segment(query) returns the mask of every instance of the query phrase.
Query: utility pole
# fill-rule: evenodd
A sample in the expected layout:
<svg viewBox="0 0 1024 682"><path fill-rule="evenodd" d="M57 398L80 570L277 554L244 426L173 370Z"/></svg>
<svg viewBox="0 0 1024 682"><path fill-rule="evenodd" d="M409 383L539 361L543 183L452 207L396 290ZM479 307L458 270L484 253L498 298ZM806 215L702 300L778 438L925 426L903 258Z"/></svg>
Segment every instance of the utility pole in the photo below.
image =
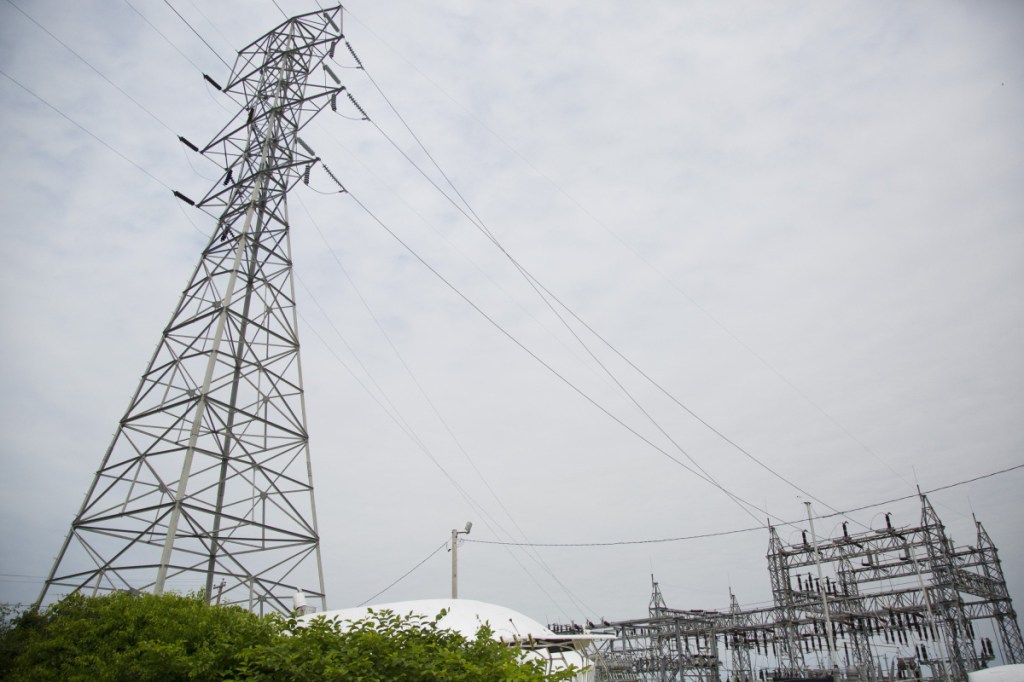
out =
<svg viewBox="0 0 1024 682"><path fill-rule="evenodd" d="M326 64L342 35L340 6L290 18L239 52L231 76L223 88L211 76L203 76L238 105L237 115L203 149L180 137L183 144L221 167L223 176L197 203L177 191L175 196L217 218L210 237L105 454L52 567L37 603L56 592L193 590L196 582L205 585L206 598L260 610L290 611L289 597L297 586L326 606L308 441L286 196L318 160L297 136L300 130L343 91Z"/></svg>
<svg viewBox="0 0 1024 682"><path fill-rule="evenodd" d="M458 599L458 583L457 560L458 536L462 534L469 534L472 526L472 521L466 523L464 530L459 532L456 528L451 530L451 553L452 557L451 580L451 599Z"/></svg>

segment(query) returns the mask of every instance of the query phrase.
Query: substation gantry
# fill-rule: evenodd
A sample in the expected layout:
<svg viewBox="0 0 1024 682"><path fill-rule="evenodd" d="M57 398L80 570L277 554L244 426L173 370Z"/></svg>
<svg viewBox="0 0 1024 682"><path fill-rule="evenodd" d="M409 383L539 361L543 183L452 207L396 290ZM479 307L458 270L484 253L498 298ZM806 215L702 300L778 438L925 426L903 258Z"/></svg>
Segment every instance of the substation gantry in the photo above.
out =
<svg viewBox="0 0 1024 682"><path fill-rule="evenodd" d="M600 644L594 661L598 680L705 682L746 682L778 680L837 678L875 682L895 680L934 680L938 682L966 682L968 672L987 667L990 662L1024 663L1024 643L994 542L976 519L976 545L956 547L927 497L921 494L922 516L918 526L895 527L886 513L885 528L852 534L844 522L842 536L813 542L804 531L801 543L784 544L775 528L769 527L768 565L774 603L766 608L742 609L732 594L729 611L680 610L668 608L655 581L647 618L607 623L594 631L616 634L616 639Z"/></svg>

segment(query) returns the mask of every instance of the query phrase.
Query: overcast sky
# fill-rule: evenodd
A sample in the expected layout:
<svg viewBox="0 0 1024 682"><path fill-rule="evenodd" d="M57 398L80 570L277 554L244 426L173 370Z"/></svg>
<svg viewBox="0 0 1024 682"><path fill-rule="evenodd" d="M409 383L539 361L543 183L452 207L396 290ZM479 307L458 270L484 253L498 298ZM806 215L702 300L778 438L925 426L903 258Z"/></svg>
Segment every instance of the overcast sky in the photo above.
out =
<svg viewBox="0 0 1024 682"><path fill-rule="evenodd" d="M510 262L372 126L346 105L322 114L303 136L353 194L340 197L320 170L290 200L309 421L329 603L337 609L365 601L439 547L453 528L473 520L472 540L590 543L678 537L748 528L764 521L677 463L694 460L731 493L782 520L801 519L808 492L818 513L851 509L1024 464L1024 4L1017 2L506 2L357 0L348 5L344 32L367 69L335 69L369 115L437 184L451 191L367 77L373 78L495 237L543 286L679 402L673 402L575 321L584 349ZM228 68L161 0L12 1L91 64L91 69L6 0L0 1L0 68L76 123L0 75L0 198L3 210L0 443L0 601L33 600L213 224L205 215L176 201L165 185L198 199L220 171L180 145L177 134L204 144L230 119L235 106L201 79L228 80ZM729 586L746 605L770 600L765 530L696 541L526 551L469 541L460 548L460 596L504 604L543 622L644 616L654 572L671 607L727 607ZM973 544L972 511L995 538L1018 611L1024 598L1023 468L931 496L954 539ZM284 18L271 1L171 0L174 6L225 60ZM449 589L448 554L442 550L379 600L444 597ZM918 523L919 504L914 499L854 513L863 526ZM404 249L352 200L356 198L491 319L552 369L532 358ZM381 406L390 401L426 446L428 457ZM289 15L317 8L311 0L277 0ZM834 517L817 524L820 534L838 533ZM728 442L735 443L779 475L769 473Z"/></svg>

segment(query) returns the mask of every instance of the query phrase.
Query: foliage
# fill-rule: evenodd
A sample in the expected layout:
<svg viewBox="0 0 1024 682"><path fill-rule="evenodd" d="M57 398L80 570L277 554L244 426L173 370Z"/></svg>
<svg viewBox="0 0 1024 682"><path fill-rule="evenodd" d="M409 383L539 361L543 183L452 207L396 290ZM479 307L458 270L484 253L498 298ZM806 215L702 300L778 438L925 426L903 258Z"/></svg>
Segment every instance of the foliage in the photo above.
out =
<svg viewBox="0 0 1024 682"><path fill-rule="evenodd" d="M148 681L197 680L328 680L350 682L507 680L513 682L572 680L573 670L546 674L540 662L524 660L519 650L494 641L485 625L472 640L439 625L443 613L431 619L410 614L403 616L387 611L372 612L365 618L349 625L319 617L301 625L294 619L277 615L261 617L237 607L208 606L202 596L113 594L96 597L70 596L42 611L28 610L10 620L11 613L4 612L4 621L11 623L0 629L0 678L15 680L133 680Z"/></svg>
<svg viewBox="0 0 1024 682"><path fill-rule="evenodd" d="M270 642L277 636L278 629L274 623L236 607L210 607L200 597L169 594L161 596L120 592L98 597L70 596L41 612L31 611L23 613L6 639L15 637L14 658L0 664L8 669L12 680L129 680L152 681L198 679L224 679L221 674L237 666L239 651Z"/></svg>
<svg viewBox="0 0 1024 682"><path fill-rule="evenodd" d="M543 662L523 660L520 650L511 648L492 639L492 631L486 625L480 628L473 640L439 625L443 612L432 619L409 614L404 617L383 609L345 627L337 621L318 618L299 628L293 619L285 622L285 631L291 635L278 639L273 645L255 648L246 653L241 678L248 680L324 680L382 682L394 680L467 682L481 680L505 680L519 682L573 679L572 670L545 675Z"/></svg>

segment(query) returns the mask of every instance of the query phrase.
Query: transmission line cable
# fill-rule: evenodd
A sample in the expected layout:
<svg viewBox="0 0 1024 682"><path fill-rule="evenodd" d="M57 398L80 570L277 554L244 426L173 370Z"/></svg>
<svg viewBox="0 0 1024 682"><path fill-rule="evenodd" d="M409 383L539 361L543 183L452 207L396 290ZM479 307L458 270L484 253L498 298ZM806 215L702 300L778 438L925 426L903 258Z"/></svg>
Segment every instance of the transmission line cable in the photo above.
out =
<svg viewBox="0 0 1024 682"><path fill-rule="evenodd" d="M545 286L524 269L521 269L522 274L543 290L543 294L538 291L539 295L546 299L545 294L553 300L616 355L673 402L718 437L778 479L804 495L833 511L837 510L787 478L745 449L684 404L613 345ZM572 335L579 340L581 344L609 374L615 382L619 383L601 361L594 356L590 349L576 334L560 315L556 312ZM641 411L650 418L657 428L682 451L681 447L664 431L623 386L622 391L631 398ZM687 455L691 462L703 471L705 471L693 458Z"/></svg>
<svg viewBox="0 0 1024 682"><path fill-rule="evenodd" d="M571 308L555 295L537 279L503 247L469 203L373 77L365 68L347 40L346 46L358 65L417 144L461 201L467 210L462 210L400 147L375 121L371 121L380 133L454 206L492 242L520 273L539 297L587 353L657 430L718 487L749 515L756 519L730 492L719 484L651 415L593 352L584 340L580 338L563 317L551 304L547 297L555 301L601 342L673 402L726 443L778 479L809 498L829 509L835 511L833 507L787 478L734 441L688 407L645 372L594 329Z"/></svg>
<svg viewBox="0 0 1024 682"><path fill-rule="evenodd" d="M329 128L323 127L318 119L316 124L341 148L354 157L367 173L385 188L426 226L463 258L471 266L512 302L522 313L530 318L567 352L574 356L584 366L586 361L575 348L566 343L562 336L558 335L541 319L489 273L474 260L446 234L438 228L418 210L408 202L405 197L378 175L344 144ZM594 371L594 376L610 386L613 385L601 373ZM318 191L314 189L315 193L332 194Z"/></svg>
<svg viewBox="0 0 1024 682"><path fill-rule="evenodd" d="M158 28L139 10L128 0L123 0L124 3L143 19L143 21L159 35L180 55L187 61L198 71L202 73L202 68L188 56Z"/></svg>
<svg viewBox="0 0 1024 682"><path fill-rule="evenodd" d="M706 481L705 477L680 461L619 419L585 393L513 336L426 261L355 196L347 192L354 202L429 270L494 326L503 334L587 400L622 426L666 456L687 470ZM570 591L548 567L547 572L571 595ZM773 516L745 500L747 505L769 516ZM481 507L480 512L487 513ZM453 479L449 476L450 480L456 485ZM588 608L593 613L597 613Z"/></svg>
<svg viewBox="0 0 1024 682"><path fill-rule="evenodd" d="M852 440L909 486L913 484L804 392L710 312L689 295L667 275L648 260L552 178L537 167L498 133L431 78L346 7L345 11L369 32L467 115L564 196L592 221L610 234L634 256L662 278L679 294L744 349ZM367 73L376 88L380 89L367 71Z"/></svg>
<svg viewBox="0 0 1024 682"><path fill-rule="evenodd" d="M169 0L163 0L165 5L167 5L203 43L225 66L230 71L232 70L232 66L225 61L217 51L206 40L170 2Z"/></svg>
<svg viewBox="0 0 1024 682"><path fill-rule="evenodd" d="M594 361L630 400L674 446L702 472L710 483L719 489L740 506L742 510L756 520L758 519L744 506L745 502L735 497L731 492L721 485L675 440L667 432L633 396L567 323L563 317L551 304L547 295L556 301L571 314L582 321L572 310L545 287L502 246L457 189L453 188L472 216L455 203L437 184L432 181L380 126L371 120L374 125L388 141L400 151L405 158L417 168L422 175L475 225L511 262L545 304ZM797 490L827 507L828 505L782 476L744 450L741 451ZM584 323L586 327L632 366L637 367L620 353L613 346ZM711 430L735 447L739 447L715 428ZM669 396L695 418L696 414L672 396ZM438 169L448 182L452 184L447 174L438 167ZM424 151L433 162L434 159L424 147ZM710 428L706 421L698 418L701 423ZM410 133L419 141L418 137L410 129ZM644 377L654 383L647 375L641 372ZM547 296L539 290L538 286L543 289ZM663 391L660 385L654 384Z"/></svg>
<svg viewBox="0 0 1024 682"><path fill-rule="evenodd" d="M523 540L529 541L528 537L503 501L483 474L460 440L456 435L448 422L441 413L393 341L390 335L370 306L357 285L350 275L304 202L299 198L299 202L345 278L348 282L396 357L420 393L443 427L492 497L504 513ZM529 557L556 581L567 593L571 595L571 591L554 572L540 553ZM510 555L554 604L553 600L536 579L514 554ZM469 258L459 250L456 245L448 243L469 261ZM520 308L527 314L532 315L529 310L522 308L520 303ZM423 216L417 213L421 220L427 222ZM490 279L489 275L481 270L482 274ZM500 289L504 290L501 286L491 280ZM443 234L439 233L442 238L447 239ZM331 326L336 328L332 321ZM507 534L512 537L511 533Z"/></svg>
<svg viewBox="0 0 1024 682"><path fill-rule="evenodd" d="M299 202L337 265L407 373L444 428L467 460L483 484L524 540L528 540L527 536L476 464L424 388L400 352L328 241L316 220L300 198ZM411 427L348 343L312 293L300 279L301 283L336 333L393 410L394 414L389 414L393 420L401 420L400 428L422 448L426 447L421 438L414 433ZM594 612L577 597L554 572L541 555L527 551L527 555L563 589L580 611L581 604L589 611ZM501 533L509 537L514 537L475 500L468 499L472 507L480 514L491 521ZM510 552L512 558L557 608L562 609L540 584L530 571ZM343 366L356 378L351 369L343 362ZM326 344L323 338L314 331L320 340ZM454 483L454 479L449 475L449 480ZM332 352L338 360L342 359ZM363 385L364 390L370 391ZM381 404L382 409L388 410Z"/></svg>
<svg viewBox="0 0 1024 682"><path fill-rule="evenodd" d="M349 191L348 196L373 220L443 283L501 333L574 391L614 421L660 453L699 478L713 485L705 476L692 468L653 442L614 414L571 381L513 335L443 275L427 261L354 195ZM745 500L745 504L770 517L779 518Z"/></svg>
<svg viewBox="0 0 1024 682"><path fill-rule="evenodd" d="M723 486L686 451L654 418L649 412L592 351L588 345L580 338L537 287L540 283L503 247L455 185L402 115L383 91L377 82L361 63L350 44L346 40L346 45L369 80L419 146L424 153L459 198L472 216L462 211L465 216L508 258L538 296L584 349L591 358L615 384L619 389L668 441L696 467L706 476L707 480L717 487L739 506L747 514L758 521L756 516L730 491ZM375 121L370 120L379 132L425 177L428 177L399 146ZM447 198L446 193L431 180L431 184ZM565 304L559 301L557 302L571 312ZM451 202L461 211L460 207L448 197Z"/></svg>
<svg viewBox="0 0 1024 682"><path fill-rule="evenodd" d="M756 516L745 506L746 502L741 500L719 483L683 448L667 432L634 397L581 339L537 288L540 282L520 264L500 243L482 221L432 155L395 107L380 87L359 61L351 47L345 42L368 78L434 165L465 205L465 210L442 190L415 162L373 119L366 117L388 142L439 192L495 245L510 261L566 328L619 388L671 443L704 474L705 480L718 488L737 504L742 510L756 520ZM833 508L793 483L743 450L744 453L804 494L827 507ZM564 303L544 288L564 308L578 318ZM730 445L737 446L731 439L725 439ZM722 435L720 431L712 429L715 434ZM708 427L707 422L701 419L701 423ZM675 400L691 414L690 410ZM610 345L607 341L600 337L605 344Z"/></svg>
<svg viewBox="0 0 1024 682"><path fill-rule="evenodd" d="M400 577L386 587L357 605L357 607L361 607L375 599L388 591L399 583L419 568L448 545L448 541L445 541L418 563Z"/></svg>
<svg viewBox="0 0 1024 682"><path fill-rule="evenodd" d="M189 0L189 3L195 10L211 27L218 35L226 46L228 46L228 49L233 51L232 42L219 28L201 8L201 7L192 0Z"/></svg>
<svg viewBox="0 0 1024 682"><path fill-rule="evenodd" d="M430 461L435 465L475 513L479 514L485 527L492 525L498 533L508 537L513 537L481 504L477 502L432 453L420 436L416 433L397 409L391 410L362 382L352 369L333 349L323 336L300 314L312 334L327 348L329 353L339 362L369 396ZM556 608L569 617L559 604L536 579L536 578L509 549L510 556ZM579 601L550 569L544 564L542 558L532 556L527 553L535 563L542 564L541 568L550 574L554 580L566 590L571 600ZM322 307L305 284L299 280L303 287L322 311ZM389 405L394 405L381 388L381 394ZM371 380L379 389L379 384L367 373ZM336 325L330 324L337 332ZM584 610L577 605L578 610ZM593 613L592 609L585 608Z"/></svg>
<svg viewBox="0 0 1024 682"><path fill-rule="evenodd" d="M493 243L512 263L546 305L607 375L630 400L675 447L682 454L696 466L711 484L717 487L736 503L746 513L756 520L756 516L744 506L743 502L720 484L683 448L673 439L597 357L537 288L539 282L504 248L479 217L468 202L380 87L361 63L350 44L346 40L346 45L355 60L382 97L420 147L465 206L465 210L441 189L412 159L373 119L367 118L382 135L439 192ZM560 305L567 307L560 300Z"/></svg>
<svg viewBox="0 0 1024 682"><path fill-rule="evenodd" d="M173 192L171 187L120 151L68 115L59 108L48 101L2 69L0 69L0 73L26 92L43 104L88 135L125 161L165 188Z"/></svg>
<svg viewBox="0 0 1024 682"><path fill-rule="evenodd" d="M51 31L12 0L6 0L9 4L72 54L104 80L132 102L140 109L168 131L176 135L174 130L154 113L142 104L134 97L114 82L84 57Z"/></svg>
<svg viewBox="0 0 1024 682"><path fill-rule="evenodd" d="M548 543L531 543L535 547L600 547L670 543L734 535L764 530L764 526L751 527L668 538L646 539L600 542L570 542ZM937 487L914 494L897 497L828 514L815 515L814 519L827 519L875 508L958 487L1018 470L1024 469L1024 463L978 476ZM507 545L506 541L484 540L477 538L466 538L465 542L480 544ZM807 519L803 518L781 524L795 527Z"/></svg>
<svg viewBox="0 0 1024 682"><path fill-rule="evenodd" d="M92 70L105 81L128 99L142 111L173 135L179 136L167 123L111 79L103 72L39 21L11 0L7 0L13 7ZM183 155L191 170L197 175L211 181L196 168L183 147Z"/></svg>

